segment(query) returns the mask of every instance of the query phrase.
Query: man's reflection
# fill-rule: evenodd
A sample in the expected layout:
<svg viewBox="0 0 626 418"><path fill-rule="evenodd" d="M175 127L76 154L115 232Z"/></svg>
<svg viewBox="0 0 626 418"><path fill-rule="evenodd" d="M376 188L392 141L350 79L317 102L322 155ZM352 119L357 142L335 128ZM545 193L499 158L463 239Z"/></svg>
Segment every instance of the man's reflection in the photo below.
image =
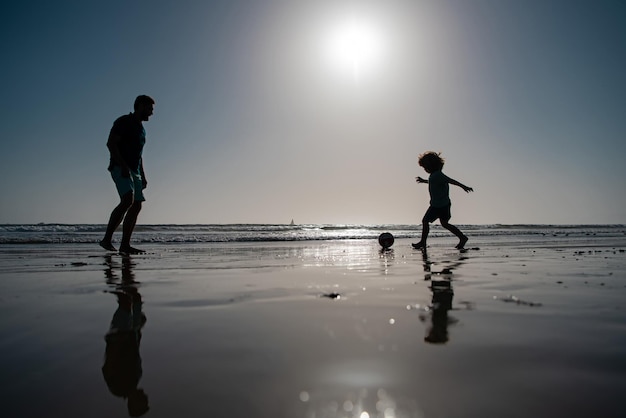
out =
<svg viewBox="0 0 626 418"><path fill-rule="evenodd" d="M451 262L447 267L443 268L439 271L432 271L433 264L430 260L426 248L422 249L424 276L425 281L430 281L430 289L432 293L431 304L429 308L431 324L423 341L434 344L444 344L448 342L449 338L448 327L459 321L449 315L449 311L453 309L453 299L454 295L451 276L454 270L462 264L465 258L461 258L456 262Z"/></svg>
<svg viewBox="0 0 626 418"><path fill-rule="evenodd" d="M106 256L105 261L105 275L107 282L113 289L108 292L116 296L117 308L113 315L109 329L105 336L106 346L104 364L102 368L103 375L109 389L114 395L126 399L129 415L135 417L145 414L149 408L147 395L137 386L142 375L142 363L139 350L141 338L141 330L146 322L146 317L142 310L142 299L138 289L138 284L135 280L133 269L134 265L130 257L122 257L121 274L121 280L118 280L115 270L120 265L115 263L112 256Z"/></svg>

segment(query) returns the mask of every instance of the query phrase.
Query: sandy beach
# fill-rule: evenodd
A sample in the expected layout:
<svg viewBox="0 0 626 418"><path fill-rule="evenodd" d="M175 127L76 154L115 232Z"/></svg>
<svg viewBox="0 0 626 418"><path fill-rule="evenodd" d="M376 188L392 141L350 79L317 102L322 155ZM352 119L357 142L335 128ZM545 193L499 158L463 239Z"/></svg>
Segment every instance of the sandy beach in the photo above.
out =
<svg viewBox="0 0 626 418"><path fill-rule="evenodd" d="M409 239L397 239L391 251L382 252L376 240L341 240L313 242L165 244L144 245L147 254L125 257L105 252L94 244L0 245L0 359L3 417L121 417L125 416L174 417L335 417L380 418L427 417L623 417L622 397L626 387L626 237L609 241L586 240L568 246L552 242L471 242L467 251L453 250L450 238L433 239L427 252L412 250Z"/></svg>

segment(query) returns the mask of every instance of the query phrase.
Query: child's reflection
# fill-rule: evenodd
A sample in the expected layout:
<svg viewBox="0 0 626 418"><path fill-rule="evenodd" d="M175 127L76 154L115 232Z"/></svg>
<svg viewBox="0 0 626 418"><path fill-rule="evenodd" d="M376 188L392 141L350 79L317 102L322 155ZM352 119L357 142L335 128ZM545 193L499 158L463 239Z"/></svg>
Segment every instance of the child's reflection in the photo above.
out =
<svg viewBox="0 0 626 418"><path fill-rule="evenodd" d="M146 322L146 317L142 310L142 301L132 269L134 265L130 257L122 257L121 281L117 280L114 269L118 266L111 256L107 256L105 274L108 284L114 288L108 292L115 295L117 300L117 308L113 315L109 329L105 336L106 346L104 363L102 370L104 378L111 393L127 400L128 411L130 416L135 417L145 414L149 408L147 395L137 386L142 375L142 364L139 350L141 338L141 330Z"/></svg>
<svg viewBox="0 0 626 418"><path fill-rule="evenodd" d="M439 271L432 271L433 264L430 260L426 248L422 249L424 277L425 281L430 281L430 289L432 293L431 304L429 308L431 322L424 340L425 342L435 344L444 344L448 342L449 338L448 326L459 321L448 314L453 308L453 299L454 295L451 278L454 269L458 268L463 263L466 258L460 258L459 261L449 263L447 267L443 268Z"/></svg>
<svg viewBox="0 0 626 418"><path fill-rule="evenodd" d="M431 304L431 324L424 340L426 342L436 344L445 344L448 340L448 325L457 321L453 318L448 316L448 311L452 310L452 301L454 295L450 280L438 280L431 282L432 299Z"/></svg>

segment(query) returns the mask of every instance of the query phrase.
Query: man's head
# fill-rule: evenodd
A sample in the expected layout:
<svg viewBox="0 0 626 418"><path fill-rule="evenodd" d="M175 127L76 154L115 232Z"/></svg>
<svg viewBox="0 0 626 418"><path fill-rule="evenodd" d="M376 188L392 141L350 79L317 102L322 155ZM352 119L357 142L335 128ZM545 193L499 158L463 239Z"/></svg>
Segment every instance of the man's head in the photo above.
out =
<svg viewBox="0 0 626 418"><path fill-rule="evenodd" d="M148 121L149 118L153 113L155 101L149 96L145 95L141 95L136 98L134 105L134 113L138 116L141 121Z"/></svg>

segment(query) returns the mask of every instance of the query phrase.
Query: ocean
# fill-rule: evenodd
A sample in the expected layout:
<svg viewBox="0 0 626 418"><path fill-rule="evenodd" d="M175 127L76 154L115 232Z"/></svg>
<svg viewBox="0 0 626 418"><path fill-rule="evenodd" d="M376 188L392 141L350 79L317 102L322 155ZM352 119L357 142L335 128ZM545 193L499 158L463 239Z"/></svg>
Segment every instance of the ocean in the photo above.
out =
<svg viewBox="0 0 626 418"><path fill-rule="evenodd" d="M271 242L345 240L367 240L376 239L382 232L389 232L397 239L413 239L418 240L421 234L421 225L406 225L384 224L377 225L321 224L282 225L278 224L171 224L143 225L136 226L132 242L143 244L225 243L232 242ZM563 245L602 240L607 246L614 242L623 242L626 235L626 225L459 225L462 231L470 237L470 244L526 243L531 245L535 243L548 244L552 242ZM106 226L102 224L2 224L0 228L0 244L80 244L97 243L103 236ZM435 223L431 229L430 238L435 242L438 238L455 240L454 236ZM114 241L119 239L121 233L119 230L114 237Z"/></svg>

